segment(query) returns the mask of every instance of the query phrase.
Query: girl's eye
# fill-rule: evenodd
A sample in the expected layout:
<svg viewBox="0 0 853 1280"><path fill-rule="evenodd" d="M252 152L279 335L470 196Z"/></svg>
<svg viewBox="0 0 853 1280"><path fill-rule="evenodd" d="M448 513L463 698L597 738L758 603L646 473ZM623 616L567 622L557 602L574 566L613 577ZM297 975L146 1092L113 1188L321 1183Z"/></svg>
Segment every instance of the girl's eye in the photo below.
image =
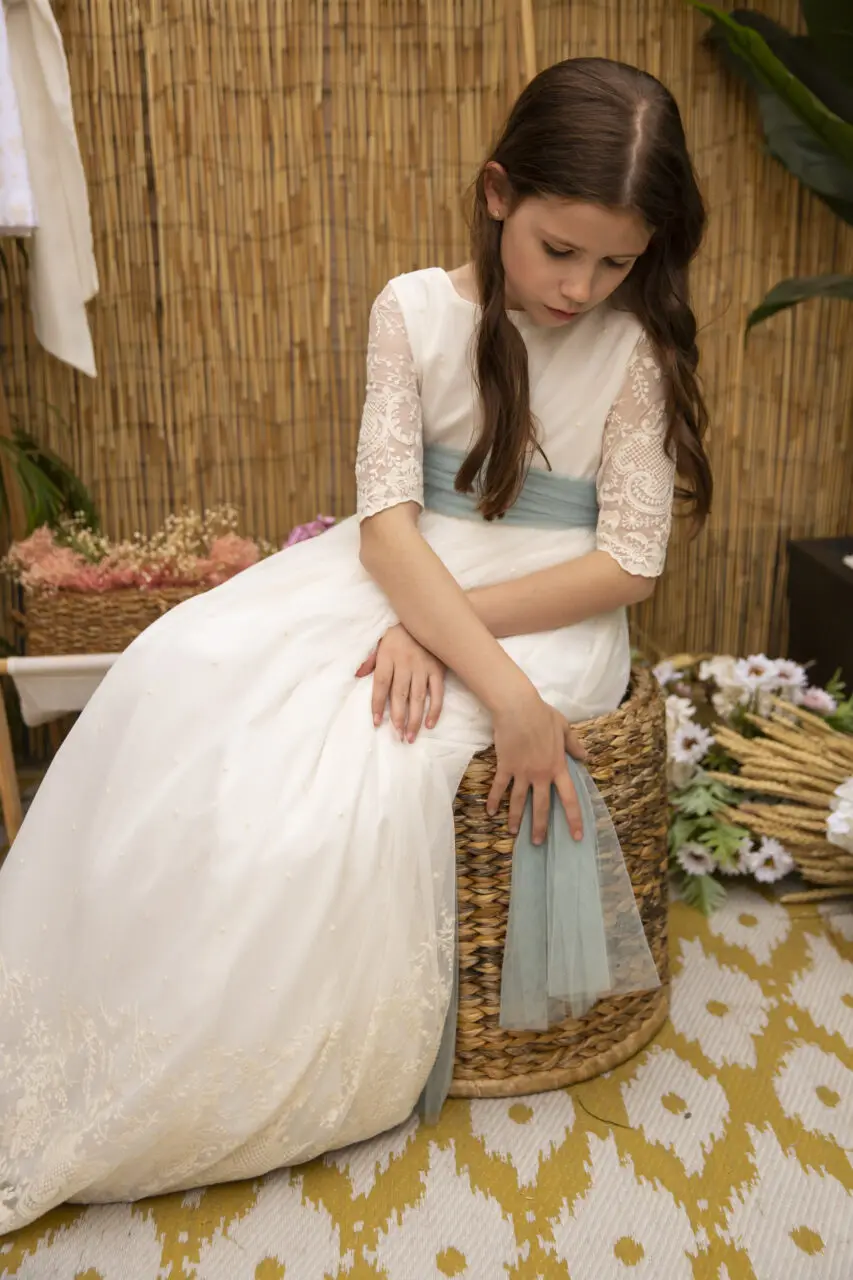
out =
<svg viewBox="0 0 853 1280"><path fill-rule="evenodd" d="M546 253L550 256L556 258L564 258L570 256L574 251L571 249L560 250L545 242L543 242L543 246Z"/></svg>
<svg viewBox="0 0 853 1280"><path fill-rule="evenodd" d="M608 266L615 270L624 270L630 267L633 263L629 262L618 262L611 259L607 259L606 262Z"/></svg>

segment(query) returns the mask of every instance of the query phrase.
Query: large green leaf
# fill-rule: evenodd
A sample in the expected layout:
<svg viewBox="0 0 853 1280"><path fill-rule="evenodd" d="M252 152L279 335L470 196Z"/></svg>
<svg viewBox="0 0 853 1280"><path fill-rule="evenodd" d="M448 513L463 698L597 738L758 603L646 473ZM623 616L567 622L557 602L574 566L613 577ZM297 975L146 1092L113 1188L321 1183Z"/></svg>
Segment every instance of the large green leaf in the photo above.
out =
<svg viewBox="0 0 853 1280"><path fill-rule="evenodd" d="M731 49L742 59L765 87L776 93L797 117L810 128L832 153L853 169L853 126L828 109L811 90L792 74L757 31L736 21L728 14L701 0L689 0L690 4L715 24L722 33Z"/></svg>
<svg viewBox="0 0 853 1280"><path fill-rule="evenodd" d="M809 36L819 52L836 73L853 84L853 6L849 0L801 0L801 9L807 25Z"/></svg>
<svg viewBox="0 0 853 1280"><path fill-rule="evenodd" d="M794 278L784 280L775 286L765 297L759 306L750 314L747 324L747 331L760 322L781 311L806 300L818 297L853 300L853 275L829 274L814 277Z"/></svg>
<svg viewBox="0 0 853 1280"><path fill-rule="evenodd" d="M758 32L775 55L795 77L799 80L833 113L849 123L853 123L853 86L835 72L808 36L794 35L765 14L749 9L735 8L729 16L737 22ZM709 31L709 40L729 49L725 39L713 25ZM748 72L748 63L741 64Z"/></svg>

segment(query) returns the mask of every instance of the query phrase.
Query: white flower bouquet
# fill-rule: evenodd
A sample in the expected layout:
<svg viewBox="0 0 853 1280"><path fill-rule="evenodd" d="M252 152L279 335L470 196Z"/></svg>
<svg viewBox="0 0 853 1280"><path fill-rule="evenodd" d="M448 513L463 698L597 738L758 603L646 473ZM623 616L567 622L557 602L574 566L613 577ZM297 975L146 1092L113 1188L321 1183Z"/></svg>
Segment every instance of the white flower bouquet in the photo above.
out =
<svg viewBox="0 0 853 1280"><path fill-rule="evenodd" d="M836 677L827 688L809 686L806 668L786 659L772 660L761 654L745 658L681 656L660 664L653 670L666 695L670 805L669 853L685 899L708 914L726 897L722 877L748 875L763 883L776 881L795 870L808 880L825 885L853 887L853 696L844 698L844 687Z"/></svg>

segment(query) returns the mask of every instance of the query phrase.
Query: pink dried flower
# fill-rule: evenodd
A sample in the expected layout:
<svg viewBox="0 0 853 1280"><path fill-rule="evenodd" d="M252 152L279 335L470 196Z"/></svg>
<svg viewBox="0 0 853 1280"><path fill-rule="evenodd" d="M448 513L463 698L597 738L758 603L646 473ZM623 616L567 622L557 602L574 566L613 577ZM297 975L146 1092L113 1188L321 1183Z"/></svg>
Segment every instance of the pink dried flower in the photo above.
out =
<svg viewBox="0 0 853 1280"><path fill-rule="evenodd" d="M320 535L335 524L335 518L327 516L318 515L315 520L306 524L296 526L291 532L284 544L285 549L298 543Z"/></svg>
<svg viewBox="0 0 853 1280"><path fill-rule="evenodd" d="M81 518L63 520L56 532L44 526L11 548L1 568L24 586L44 590L108 591L121 588L147 590L176 585L217 585L275 551L270 545L237 534L237 512L224 503L199 515L192 511L168 515L162 528L147 537L138 532L130 539L113 543L103 535L91 532Z"/></svg>
<svg viewBox="0 0 853 1280"><path fill-rule="evenodd" d="M809 710L821 715L827 716L833 714L837 709L837 703L834 697L821 687L811 686L801 692L798 699L800 705Z"/></svg>

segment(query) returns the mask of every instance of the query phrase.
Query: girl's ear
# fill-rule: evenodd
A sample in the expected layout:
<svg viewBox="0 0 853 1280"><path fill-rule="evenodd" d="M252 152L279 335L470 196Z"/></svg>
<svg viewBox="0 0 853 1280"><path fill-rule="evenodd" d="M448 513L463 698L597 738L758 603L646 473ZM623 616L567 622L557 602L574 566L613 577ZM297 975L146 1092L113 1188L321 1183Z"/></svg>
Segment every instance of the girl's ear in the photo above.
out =
<svg viewBox="0 0 853 1280"><path fill-rule="evenodd" d="M505 169L497 161L489 161L486 165L483 172L483 180L488 214L497 220L504 220L511 211L511 187Z"/></svg>

